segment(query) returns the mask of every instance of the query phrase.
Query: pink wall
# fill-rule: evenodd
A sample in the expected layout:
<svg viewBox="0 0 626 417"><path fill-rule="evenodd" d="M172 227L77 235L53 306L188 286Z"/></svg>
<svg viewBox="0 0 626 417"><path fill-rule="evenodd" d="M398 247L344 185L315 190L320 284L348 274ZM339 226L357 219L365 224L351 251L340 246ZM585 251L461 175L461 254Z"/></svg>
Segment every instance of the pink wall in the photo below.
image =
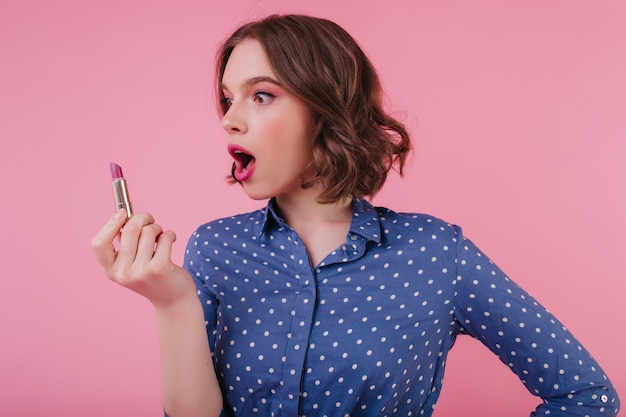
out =
<svg viewBox="0 0 626 417"><path fill-rule="evenodd" d="M0 414L15 416L156 416L160 411L159 363L152 309L145 301L105 280L92 255L88 242L112 210L108 163L114 160L123 166L136 208L152 211L162 224L179 232L176 257L180 261L187 236L200 222L260 206L222 180L230 162L211 98L212 60L216 44L243 20L275 12L303 12L334 19L360 40L381 72L392 109L399 113L414 134L416 152L405 180L394 177L374 202L403 210L429 212L459 224L508 274L557 314L603 365L622 395L626 396L626 367L623 355L626 280L624 274L626 185L626 3L619 1L444 2L325 0L293 6L290 0L211 2L100 1L58 0L53 2L6 0L0 4L0 98L2 265L0 292ZM512 374L478 343L464 337L453 350L437 416L526 415L537 404Z"/></svg>

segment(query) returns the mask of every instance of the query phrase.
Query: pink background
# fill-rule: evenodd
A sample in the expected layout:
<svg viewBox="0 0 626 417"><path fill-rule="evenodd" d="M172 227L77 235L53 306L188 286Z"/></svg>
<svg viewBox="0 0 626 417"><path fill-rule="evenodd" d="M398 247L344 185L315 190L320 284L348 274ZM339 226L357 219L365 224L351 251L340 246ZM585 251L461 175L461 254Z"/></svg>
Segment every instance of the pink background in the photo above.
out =
<svg viewBox="0 0 626 417"><path fill-rule="evenodd" d="M456 223L514 279L554 312L598 359L624 398L626 394L626 367L624 358L626 197L626 3L622 1L582 1L468 2L332 0L299 3L290 0L252 1L36 1L2 0L0 7L1 266L0 303L0 414L14 416L156 416L160 414L160 373L153 312L148 302L106 280L92 255L88 242L113 210L108 163L113 160L123 166L136 210L150 210L164 226L178 231L175 259L181 261L186 238L202 221L259 207L237 187L230 187L222 180L230 165L211 94L213 56L218 42L244 20L274 12L303 12L336 20L359 40L379 70L389 97L389 105L413 132L416 150L405 179L394 176L373 202L400 210L428 212ZM540 401L528 394L513 374L479 343L464 336L452 352L442 396L435 416L526 415Z"/></svg>

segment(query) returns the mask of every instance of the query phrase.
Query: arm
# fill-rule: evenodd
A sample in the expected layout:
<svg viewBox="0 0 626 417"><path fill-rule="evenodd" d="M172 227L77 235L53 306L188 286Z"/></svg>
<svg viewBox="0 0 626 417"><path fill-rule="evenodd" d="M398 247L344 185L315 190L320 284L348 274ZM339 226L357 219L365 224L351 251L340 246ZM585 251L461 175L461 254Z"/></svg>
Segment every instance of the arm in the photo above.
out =
<svg viewBox="0 0 626 417"><path fill-rule="evenodd" d="M455 304L456 319L463 330L478 339L497 355L501 361L516 373L529 392L542 398L543 402L531 416L548 415L554 417L577 416L615 416L619 408L619 399L614 388L597 362L565 327L547 310L506 276L496 265L477 249L473 243L462 236L459 229L457 237L457 277Z"/></svg>
<svg viewBox="0 0 626 417"><path fill-rule="evenodd" d="M159 336L163 377L163 398L165 411L172 417L185 416L219 416L222 408L222 397L214 370L204 324L202 308L196 296L194 284L189 274L171 261L171 250L176 235L172 232L163 230L148 213L136 213L125 225L126 213L120 209L92 239L92 247L99 262L110 279L146 297L154 305ZM115 251L114 239L119 239L119 251Z"/></svg>
<svg viewBox="0 0 626 417"><path fill-rule="evenodd" d="M191 299L176 306L172 306L168 308L156 308L156 315L162 361L164 409L170 417L185 416L218 416L222 408L222 397L216 378L205 329L203 313L199 302L194 292Z"/></svg>

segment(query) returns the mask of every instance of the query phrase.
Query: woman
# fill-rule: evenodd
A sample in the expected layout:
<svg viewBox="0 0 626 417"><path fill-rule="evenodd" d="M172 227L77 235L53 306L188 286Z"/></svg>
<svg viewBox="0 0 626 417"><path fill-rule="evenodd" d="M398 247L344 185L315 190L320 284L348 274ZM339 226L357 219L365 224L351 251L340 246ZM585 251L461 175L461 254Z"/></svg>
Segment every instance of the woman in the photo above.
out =
<svg viewBox="0 0 626 417"><path fill-rule="evenodd" d="M530 392L543 398L536 415L581 416L615 415L619 407L618 395L596 361L554 317L521 289L467 239L460 228L428 215L394 212L367 202L382 186L393 165L401 173L410 145L405 127L383 111L381 84L371 63L350 35L329 20L297 15L271 17L241 26L222 46L218 54L216 86L222 124L228 135L228 149L233 159L232 177L252 199L270 200L264 209L202 224L188 241L184 269L171 263L170 255L175 233L163 230L148 213L137 213L125 224L125 211L117 212L94 238L92 246L108 277L148 298L155 306L162 355L164 408L170 416L252 415L273 416L430 416L440 392L447 354L459 334L467 333L480 340L517 374ZM119 237L119 252L112 243Z"/></svg>

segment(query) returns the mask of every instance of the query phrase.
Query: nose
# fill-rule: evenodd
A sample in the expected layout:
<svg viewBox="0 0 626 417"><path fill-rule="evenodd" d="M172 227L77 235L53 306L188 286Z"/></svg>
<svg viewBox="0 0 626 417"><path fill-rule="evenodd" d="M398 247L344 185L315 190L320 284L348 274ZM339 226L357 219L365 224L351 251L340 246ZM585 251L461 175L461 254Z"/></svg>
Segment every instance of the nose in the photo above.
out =
<svg viewBox="0 0 626 417"><path fill-rule="evenodd" d="M237 133L245 133L247 130L243 109L241 109L233 102L223 116L221 120L221 124L224 129L230 134Z"/></svg>

